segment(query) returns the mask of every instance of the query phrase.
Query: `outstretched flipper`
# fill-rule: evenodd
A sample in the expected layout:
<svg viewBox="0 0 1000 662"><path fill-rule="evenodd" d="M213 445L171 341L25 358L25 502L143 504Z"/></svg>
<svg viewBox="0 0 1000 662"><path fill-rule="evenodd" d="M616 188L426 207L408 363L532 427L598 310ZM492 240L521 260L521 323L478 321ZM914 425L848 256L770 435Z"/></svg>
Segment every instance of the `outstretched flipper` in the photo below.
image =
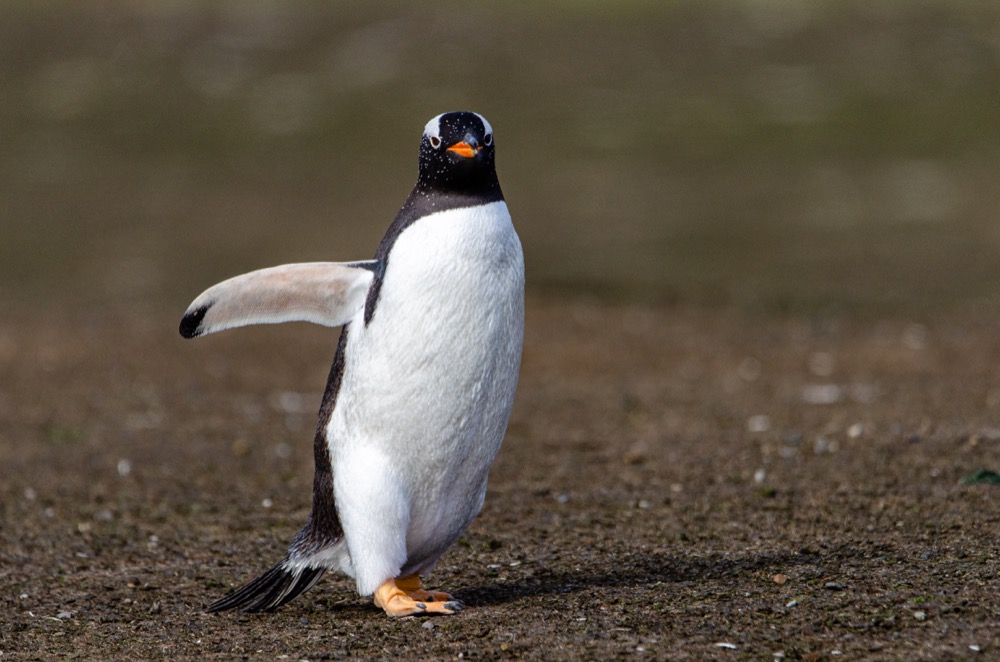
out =
<svg viewBox="0 0 1000 662"><path fill-rule="evenodd" d="M294 321L305 321L327 326L339 326L349 322L364 304L379 261L343 263L325 262L290 264L253 271L224 281L206 290L191 303L180 324L180 335L190 338L226 329L255 324L270 324Z"/></svg>

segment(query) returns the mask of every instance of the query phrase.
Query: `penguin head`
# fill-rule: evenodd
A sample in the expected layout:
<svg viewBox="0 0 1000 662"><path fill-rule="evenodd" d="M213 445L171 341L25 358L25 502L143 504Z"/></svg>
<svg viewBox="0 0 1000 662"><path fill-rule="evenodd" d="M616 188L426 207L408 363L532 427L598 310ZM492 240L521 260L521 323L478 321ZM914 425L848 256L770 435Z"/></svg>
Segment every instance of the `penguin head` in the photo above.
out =
<svg viewBox="0 0 1000 662"><path fill-rule="evenodd" d="M499 187L496 174L493 129L485 118L474 112L459 111L441 114L426 123L420 146L418 186L425 189L434 189L449 192L475 192Z"/></svg>

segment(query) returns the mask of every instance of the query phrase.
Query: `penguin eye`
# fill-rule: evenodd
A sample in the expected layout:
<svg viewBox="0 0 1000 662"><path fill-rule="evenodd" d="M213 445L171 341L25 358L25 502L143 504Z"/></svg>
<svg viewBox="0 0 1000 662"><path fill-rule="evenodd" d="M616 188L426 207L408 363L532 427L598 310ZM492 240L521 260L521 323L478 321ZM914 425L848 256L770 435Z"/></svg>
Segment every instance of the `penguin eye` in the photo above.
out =
<svg viewBox="0 0 1000 662"><path fill-rule="evenodd" d="M437 149L441 148L442 141L440 137L436 136L430 136L429 141L432 148Z"/></svg>
<svg viewBox="0 0 1000 662"><path fill-rule="evenodd" d="M493 137L492 133L486 133L483 140L483 144L488 147L492 145L493 141Z"/></svg>

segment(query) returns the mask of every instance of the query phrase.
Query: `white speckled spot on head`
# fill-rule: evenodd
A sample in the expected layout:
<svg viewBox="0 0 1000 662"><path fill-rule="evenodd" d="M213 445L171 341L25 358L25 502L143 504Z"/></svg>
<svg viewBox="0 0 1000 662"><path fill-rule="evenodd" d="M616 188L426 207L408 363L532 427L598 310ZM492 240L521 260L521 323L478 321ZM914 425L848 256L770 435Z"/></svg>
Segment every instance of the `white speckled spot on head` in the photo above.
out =
<svg viewBox="0 0 1000 662"><path fill-rule="evenodd" d="M439 114L427 122L424 129L423 135L428 138L435 137L440 138L440 120L444 115L451 114L451 112L462 112L460 111L450 111L450 112ZM472 112L472 114L479 118L483 124L485 134L492 134L493 130L489 122L479 113Z"/></svg>

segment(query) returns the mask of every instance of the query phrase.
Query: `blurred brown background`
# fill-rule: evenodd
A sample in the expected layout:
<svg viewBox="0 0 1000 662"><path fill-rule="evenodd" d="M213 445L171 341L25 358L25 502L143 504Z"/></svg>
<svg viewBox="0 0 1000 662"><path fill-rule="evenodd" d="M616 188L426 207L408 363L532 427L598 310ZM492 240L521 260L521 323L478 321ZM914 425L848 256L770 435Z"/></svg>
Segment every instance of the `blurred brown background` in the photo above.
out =
<svg viewBox="0 0 1000 662"><path fill-rule="evenodd" d="M435 3L205 2L3 3L0 12L0 302L30 308L163 306L179 313L200 289L234 273L288 261L360 259L369 256L415 179L417 143L425 120L442 111L468 107L487 115L497 131L501 179L526 249L531 293L590 293L619 300L719 304L770 310L918 312L929 307L994 308L1000 300L1000 4L963 2L748 2Z"/></svg>

